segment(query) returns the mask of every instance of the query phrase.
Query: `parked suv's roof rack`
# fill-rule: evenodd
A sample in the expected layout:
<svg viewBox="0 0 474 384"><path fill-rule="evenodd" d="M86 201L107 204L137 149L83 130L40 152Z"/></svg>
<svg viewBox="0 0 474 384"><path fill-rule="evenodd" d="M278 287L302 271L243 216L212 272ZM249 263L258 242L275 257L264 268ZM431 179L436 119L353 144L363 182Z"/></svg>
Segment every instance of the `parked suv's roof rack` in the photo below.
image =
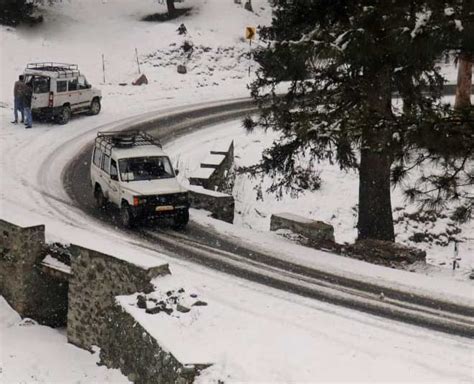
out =
<svg viewBox="0 0 474 384"><path fill-rule="evenodd" d="M27 64L26 69L31 70L47 72L53 72L57 74L57 77L78 76L80 75L80 71L78 69L78 65L76 64L59 63L53 62L41 62L39 63L31 63Z"/></svg>
<svg viewBox="0 0 474 384"><path fill-rule="evenodd" d="M95 142L96 146L103 150L105 153L110 155L112 148L129 148L138 146L153 145L163 148L160 141L152 136L144 132L136 130L131 130L129 131L122 131L98 132Z"/></svg>

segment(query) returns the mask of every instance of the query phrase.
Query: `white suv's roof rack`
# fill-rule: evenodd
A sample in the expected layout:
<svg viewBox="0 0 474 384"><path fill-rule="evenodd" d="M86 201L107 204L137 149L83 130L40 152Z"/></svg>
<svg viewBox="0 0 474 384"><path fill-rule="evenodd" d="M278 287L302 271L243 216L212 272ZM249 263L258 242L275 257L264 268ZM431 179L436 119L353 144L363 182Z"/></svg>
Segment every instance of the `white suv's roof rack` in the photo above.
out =
<svg viewBox="0 0 474 384"><path fill-rule="evenodd" d="M72 64L52 62L42 62L38 63L28 63L25 70L47 72L52 72L56 74L58 78L63 77L75 76L79 76L80 72L77 64Z"/></svg>
<svg viewBox="0 0 474 384"><path fill-rule="evenodd" d="M120 131L98 132L95 141L95 145L105 153L110 155L113 148L130 148L139 146L152 145L162 148L160 141L152 136L142 131L134 130L128 131Z"/></svg>

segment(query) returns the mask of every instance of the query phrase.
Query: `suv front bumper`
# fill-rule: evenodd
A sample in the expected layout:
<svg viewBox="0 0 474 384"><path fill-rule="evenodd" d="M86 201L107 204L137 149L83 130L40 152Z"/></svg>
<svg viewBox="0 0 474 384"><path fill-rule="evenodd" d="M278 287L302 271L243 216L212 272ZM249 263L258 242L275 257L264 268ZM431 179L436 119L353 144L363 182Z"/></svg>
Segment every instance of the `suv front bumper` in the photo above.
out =
<svg viewBox="0 0 474 384"><path fill-rule="evenodd" d="M175 217L187 215L190 206L189 199L181 197L184 194L169 194L171 195L145 196L141 198L141 203L136 206L131 207L134 218L141 219L152 219L164 217Z"/></svg>

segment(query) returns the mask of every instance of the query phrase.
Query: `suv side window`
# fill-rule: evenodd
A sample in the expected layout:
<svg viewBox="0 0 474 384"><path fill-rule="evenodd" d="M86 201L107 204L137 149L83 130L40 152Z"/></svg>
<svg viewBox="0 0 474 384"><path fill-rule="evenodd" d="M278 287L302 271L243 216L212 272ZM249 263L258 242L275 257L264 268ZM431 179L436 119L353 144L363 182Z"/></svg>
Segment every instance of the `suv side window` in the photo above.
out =
<svg viewBox="0 0 474 384"><path fill-rule="evenodd" d="M110 166L110 156L104 154L103 158L102 167L101 167L103 171L104 171L108 174L109 174Z"/></svg>
<svg viewBox="0 0 474 384"><path fill-rule="evenodd" d="M110 175L113 180L118 180L118 173L117 164L115 160L111 159L110 164Z"/></svg>
<svg viewBox="0 0 474 384"><path fill-rule="evenodd" d="M62 92L66 92L67 90L67 81L57 81L57 91L58 93Z"/></svg>
<svg viewBox="0 0 474 384"><path fill-rule="evenodd" d="M102 152L96 146L94 149L93 161L94 165L95 165L100 168L101 166L101 158Z"/></svg>
<svg viewBox="0 0 474 384"><path fill-rule="evenodd" d="M78 89L78 83L77 79L72 79L68 81L68 89L69 91L73 91Z"/></svg>
<svg viewBox="0 0 474 384"><path fill-rule="evenodd" d="M84 76L80 76L78 79L78 88L81 89L88 89L89 87L87 81Z"/></svg>
<svg viewBox="0 0 474 384"><path fill-rule="evenodd" d="M36 76L33 79L33 93L38 94L49 93L50 91L50 77Z"/></svg>

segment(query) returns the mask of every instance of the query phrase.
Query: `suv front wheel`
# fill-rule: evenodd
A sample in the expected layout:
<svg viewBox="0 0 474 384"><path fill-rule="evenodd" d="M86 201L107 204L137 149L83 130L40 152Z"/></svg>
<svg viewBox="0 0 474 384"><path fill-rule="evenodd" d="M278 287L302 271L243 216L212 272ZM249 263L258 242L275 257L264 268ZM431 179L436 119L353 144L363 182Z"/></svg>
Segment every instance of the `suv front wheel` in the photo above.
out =
<svg viewBox="0 0 474 384"><path fill-rule="evenodd" d="M120 218L122 226L126 228L133 228L135 223L130 206L125 202L123 202L121 206L120 213Z"/></svg>
<svg viewBox="0 0 474 384"><path fill-rule="evenodd" d="M173 228L177 230L184 230L189 221L189 212L190 211L186 210L181 212L180 212L174 217Z"/></svg>
<svg viewBox="0 0 474 384"><path fill-rule="evenodd" d="M99 99L96 98L92 100L90 108L90 114L92 115L96 115L100 113L101 109L101 104Z"/></svg>
<svg viewBox="0 0 474 384"><path fill-rule="evenodd" d="M58 117L58 123L61 124L66 124L68 123L70 119L72 114L70 106L66 105L64 106L63 106L60 113Z"/></svg>

